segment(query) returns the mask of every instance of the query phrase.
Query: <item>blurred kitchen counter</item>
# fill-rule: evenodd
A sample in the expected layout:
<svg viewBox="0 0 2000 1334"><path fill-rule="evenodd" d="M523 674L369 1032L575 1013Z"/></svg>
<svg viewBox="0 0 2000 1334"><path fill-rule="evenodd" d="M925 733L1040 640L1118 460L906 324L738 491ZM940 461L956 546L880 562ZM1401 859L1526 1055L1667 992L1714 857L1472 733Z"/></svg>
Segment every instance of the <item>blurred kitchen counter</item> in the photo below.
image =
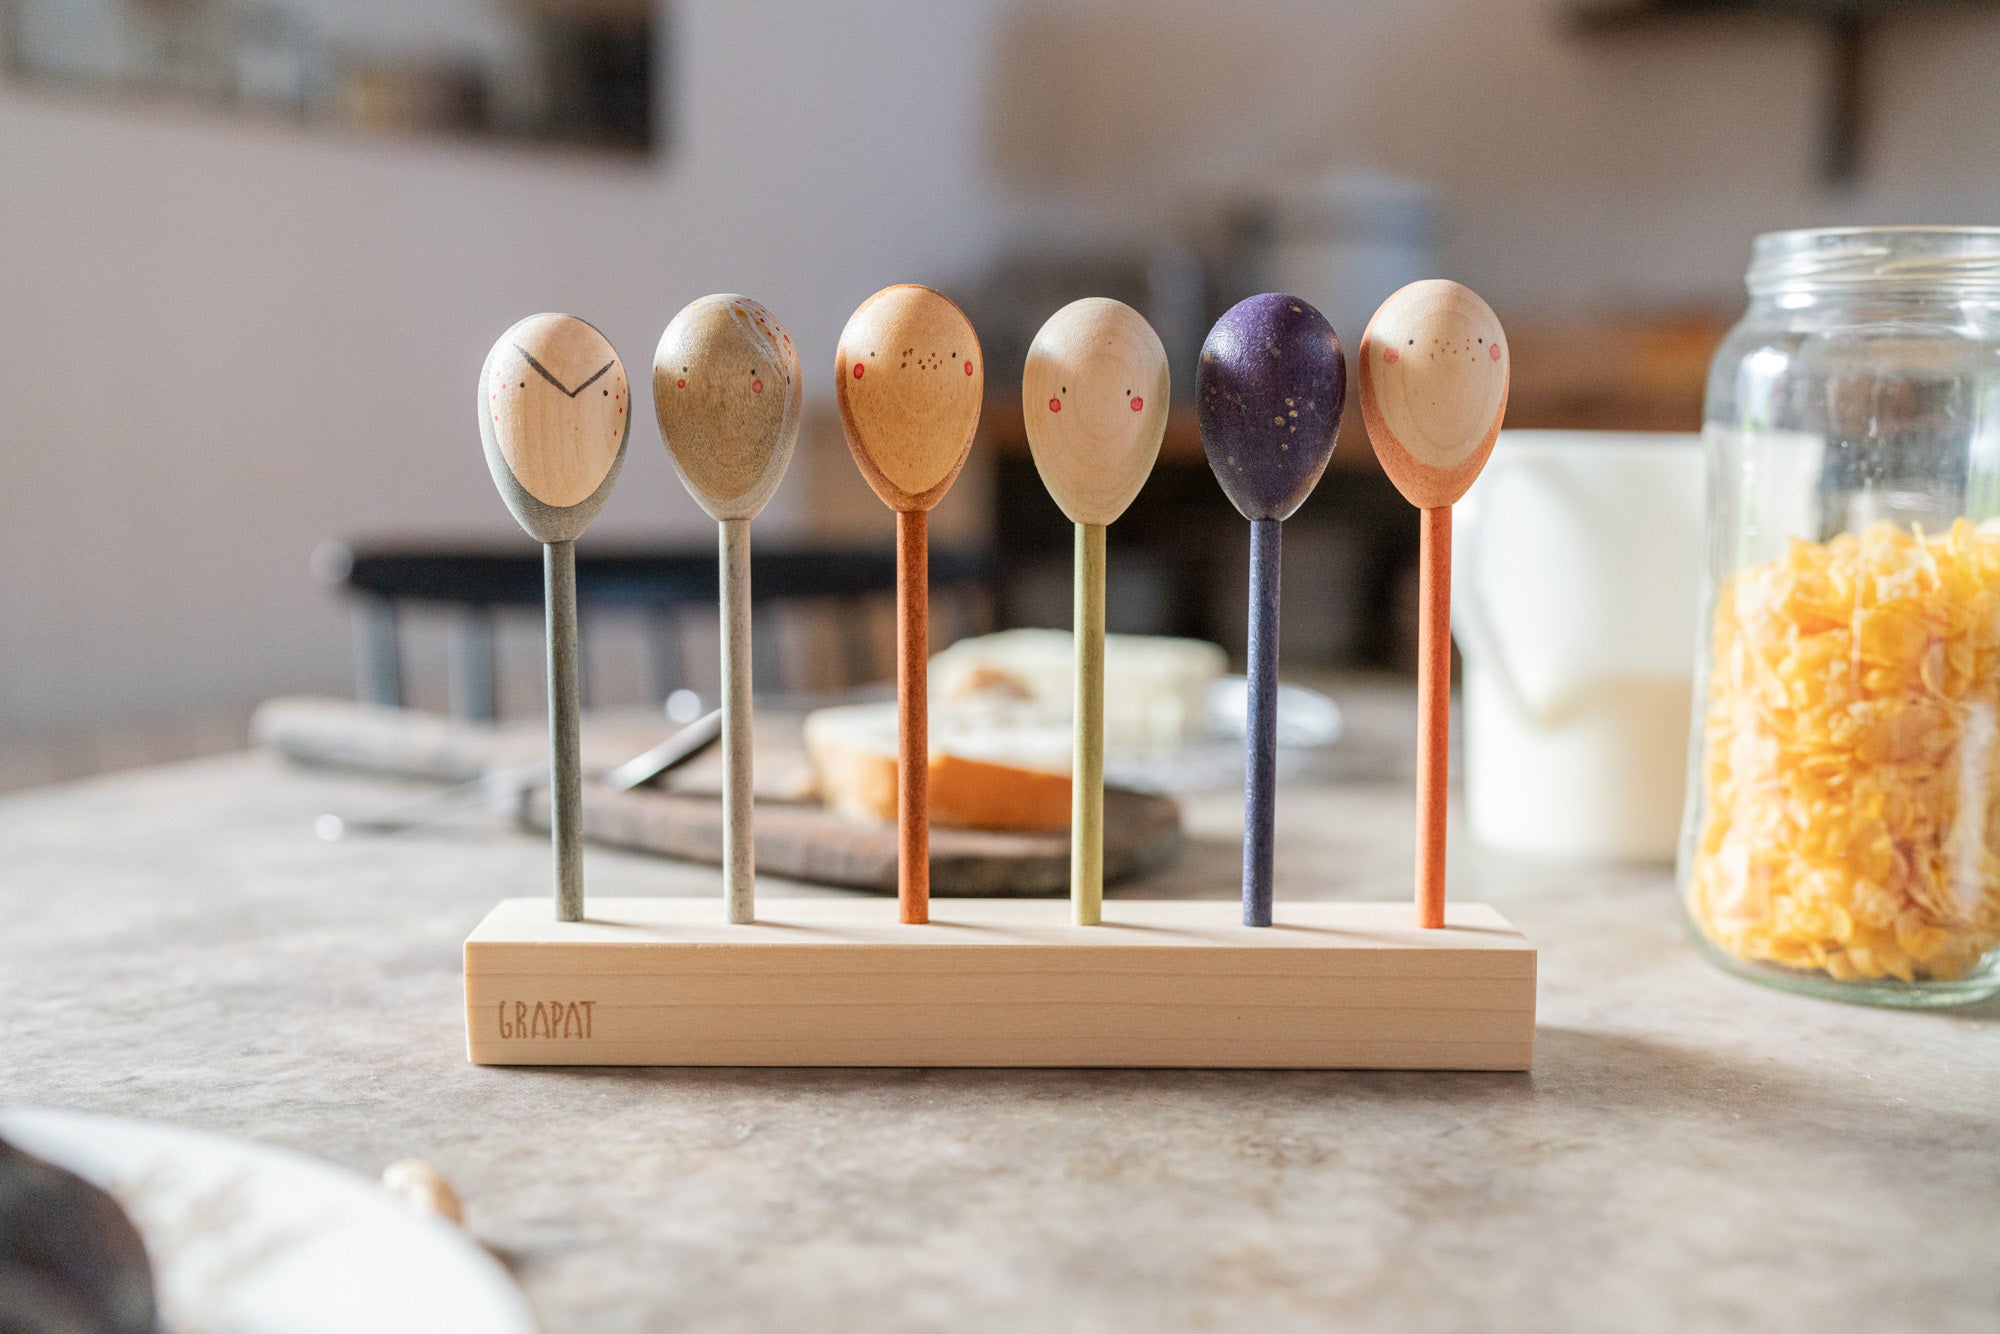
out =
<svg viewBox="0 0 2000 1334"><path fill-rule="evenodd" d="M412 1154L439 1164L466 1198L470 1227L512 1266L551 1329L1483 1329L1992 1328L1999 1319L2000 1004L1910 1015L1799 999L1725 977L1701 961L1683 937L1665 867L1547 867L1454 845L1453 893L1495 903L1541 946L1540 1030L1532 1075L1330 1072L484 1069L465 1064L459 957L461 940L498 897L548 891L546 844L474 821L425 833L325 845L310 830L322 811L371 809L410 787L285 767L266 755L231 755L0 798L0 981L5 982L6 1100L176 1122L281 1144L373 1173ZM1281 791L1277 884L1284 898L1385 898L1408 894L1413 806L1400 743L1414 724L1406 689L1352 683L1347 750ZM1189 855L1144 894L1233 896L1238 877L1240 798L1228 792L1188 802ZM715 893L716 872L593 850L589 889L605 894ZM822 892L771 882L767 895Z"/></svg>

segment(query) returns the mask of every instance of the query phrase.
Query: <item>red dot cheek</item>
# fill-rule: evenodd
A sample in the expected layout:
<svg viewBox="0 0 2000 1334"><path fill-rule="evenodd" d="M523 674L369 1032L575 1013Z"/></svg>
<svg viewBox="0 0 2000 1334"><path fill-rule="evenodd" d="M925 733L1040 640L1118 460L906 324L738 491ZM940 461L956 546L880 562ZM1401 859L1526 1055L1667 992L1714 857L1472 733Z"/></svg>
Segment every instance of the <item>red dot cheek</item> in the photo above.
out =
<svg viewBox="0 0 2000 1334"><path fill-rule="evenodd" d="M1399 351L1393 347L1385 350L1383 357L1385 364L1393 365L1399 361L1400 357Z"/></svg>
<svg viewBox="0 0 2000 1334"><path fill-rule="evenodd" d="M973 374L973 364L970 360L964 361L964 374L969 377Z"/></svg>
<svg viewBox="0 0 2000 1334"><path fill-rule="evenodd" d="M764 386L761 379L755 379L751 386L752 392L756 394L762 394Z"/></svg>
<svg viewBox="0 0 2000 1334"><path fill-rule="evenodd" d="M685 389L687 381L683 378L677 380L677 388Z"/></svg>
<svg viewBox="0 0 2000 1334"><path fill-rule="evenodd" d="M1490 360L1497 362L1500 358L1501 352L1499 345L1496 343L1488 346Z"/></svg>
<svg viewBox="0 0 2000 1334"><path fill-rule="evenodd" d="M1130 400L1130 407L1132 411L1138 412L1143 410L1144 402L1143 397L1134 395Z"/></svg>
<svg viewBox="0 0 2000 1334"><path fill-rule="evenodd" d="M858 380L863 377L865 367L861 363L857 363L853 366L852 373L854 378Z"/></svg>
<svg viewBox="0 0 2000 1334"><path fill-rule="evenodd" d="M1059 413L1062 407L1061 400L1053 396L1049 401L1049 410L1053 413Z"/></svg>

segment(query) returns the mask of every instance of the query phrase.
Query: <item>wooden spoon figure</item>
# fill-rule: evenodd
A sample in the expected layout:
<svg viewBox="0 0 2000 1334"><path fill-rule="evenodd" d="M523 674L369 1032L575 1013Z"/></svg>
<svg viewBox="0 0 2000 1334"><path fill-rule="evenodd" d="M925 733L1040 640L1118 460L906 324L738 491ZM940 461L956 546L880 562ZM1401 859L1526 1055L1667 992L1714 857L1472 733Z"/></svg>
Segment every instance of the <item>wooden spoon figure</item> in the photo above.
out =
<svg viewBox="0 0 2000 1334"><path fill-rule="evenodd" d="M983 363L976 334L959 308L940 293L921 285L887 287L869 298L854 313L841 334L836 358L837 396L846 441L862 473L878 496L898 514L898 638L899 916L906 924L929 921L927 668L928 642L927 513L947 491L963 466L979 418L983 393Z"/></svg>
<svg viewBox="0 0 2000 1334"><path fill-rule="evenodd" d="M1331 456L1346 401L1346 362L1340 343L1325 317L1305 301L1278 293L1248 298L1230 309L1209 332L1197 369L1197 415L1206 456L1226 494L1251 525L1246 744L1246 797L1242 919L1247 926L1271 925L1276 772L1276 674L1278 653L1281 521L1295 512L1319 480Z"/></svg>
<svg viewBox="0 0 2000 1334"><path fill-rule="evenodd" d="M630 429L629 391L623 365L602 333L583 321L563 314L539 314L517 323L495 343L483 366L479 388L481 436L488 465L505 503L530 536L545 544L548 685L551 738L551 834L555 860L557 917L564 921L582 921L581 791L574 542L599 512L619 471Z"/></svg>
<svg viewBox="0 0 2000 1334"><path fill-rule="evenodd" d="M1129 505L1155 465L1166 423L1171 390L1165 349L1152 327L1133 308L1111 299L1091 298L1067 304L1043 325L1027 354L1023 386L1023 411L1031 450L1044 485L1075 526L1075 731L1072 794L1071 894L1075 923L1094 926L1101 921L1103 870L1103 817L1105 530Z"/></svg>
<svg viewBox="0 0 2000 1334"><path fill-rule="evenodd" d="M1510 367L1503 329L1490 307L1468 288L1445 280L1427 280L1408 285L1391 296L1372 317L1360 346L1359 395L1367 432L1386 473L1421 514L1419 664L1418 817L1416 887L1419 926L1438 929L1444 925L1449 723L1449 628L1451 509L1483 468L1500 430L1508 394Z"/></svg>
<svg viewBox="0 0 2000 1334"><path fill-rule="evenodd" d="M701 298L684 308L666 328L653 359L653 393L657 418L677 474L690 494L719 525L725 842L722 868L730 922L754 921L754 878L749 524L778 486L793 454L801 423L802 383L796 351L788 334L764 306L743 296L724 294Z"/></svg>

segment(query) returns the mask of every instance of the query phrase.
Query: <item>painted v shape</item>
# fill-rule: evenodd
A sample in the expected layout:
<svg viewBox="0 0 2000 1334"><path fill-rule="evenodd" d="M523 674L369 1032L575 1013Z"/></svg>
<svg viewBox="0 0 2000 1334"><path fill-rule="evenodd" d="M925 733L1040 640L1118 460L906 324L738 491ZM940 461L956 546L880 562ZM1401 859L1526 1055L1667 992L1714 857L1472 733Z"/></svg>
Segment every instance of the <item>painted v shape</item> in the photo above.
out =
<svg viewBox="0 0 2000 1334"><path fill-rule="evenodd" d="M568 388L530 353L518 344L514 344L515 349L537 373L569 397L573 399L586 388L606 373L615 363L615 359L607 363L574 389Z"/></svg>

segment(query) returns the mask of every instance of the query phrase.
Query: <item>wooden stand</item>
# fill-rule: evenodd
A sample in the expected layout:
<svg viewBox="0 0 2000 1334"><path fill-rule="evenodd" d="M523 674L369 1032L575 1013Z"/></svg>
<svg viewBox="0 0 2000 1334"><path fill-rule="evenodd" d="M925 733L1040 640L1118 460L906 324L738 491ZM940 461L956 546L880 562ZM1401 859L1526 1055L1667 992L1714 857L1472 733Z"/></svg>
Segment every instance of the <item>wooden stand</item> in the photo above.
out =
<svg viewBox="0 0 2000 1334"><path fill-rule="evenodd" d="M468 1055L478 1065L553 1065L1529 1069L1534 1039L1536 949L1501 916L1483 905L1450 904L1443 930L1415 928L1404 903L1281 903L1272 928L1242 927L1234 901L1111 900L1100 926L1075 926L1055 902L985 899L936 902L929 925L900 925L886 902L850 898L762 899L758 923L728 924L716 899L592 898L585 922L556 922L546 898L503 900L465 942Z"/></svg>

